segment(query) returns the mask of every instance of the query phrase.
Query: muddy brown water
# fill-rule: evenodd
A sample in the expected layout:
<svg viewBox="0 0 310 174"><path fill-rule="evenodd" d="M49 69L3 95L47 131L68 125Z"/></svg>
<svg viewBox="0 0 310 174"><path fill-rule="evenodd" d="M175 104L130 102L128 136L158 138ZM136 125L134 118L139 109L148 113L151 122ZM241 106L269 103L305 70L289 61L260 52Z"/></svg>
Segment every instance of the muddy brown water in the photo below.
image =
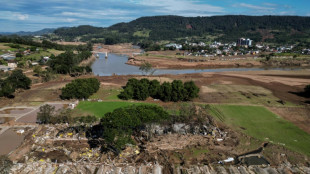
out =
<svg viewBox="0 0 310 174"><path fill-rule="evenodd" d="M14 117L0 117L0 124L8 123L10 121L14 119Z"/></svg>
<svg viewBox="0 0 310 174"><path fill-rule="evenodd" d="M9 129L2 134L0 136L0 155L6 155L10 153L10 152L14 150L19 146L20 146L24 139L25 135L25 133L21 135L16 133L17 132L15 131L19 129L14 129L13 128Z"/></svg>
<svg viewBox="0 0 310 174"><path fill-rule="evenodd" d="M11 109L7 109L0 111L0 114L21 114L26 113L32 110L31 108L9 108Z"/></svg>
<svg viewBox="0 0 310 174"><path fill-rule="evenodd" d="M140 71L138 66L134 66L126 64L128 60L128 56L124 55L113 54L111 53L109 54L107 59L105 58L105 54L103 54L99 53L99 58L95 60L96 61L92 64L92 68L94 75L101 76L110 76L115 74L118 75L142 75L142 71L141 70ZM215 69L153 69L156 70L152 73L155 75L170 74L190 74L194 73L211 72L217 72L238 71L254 71L275 70L295 70L299 68L217 68Z"/></svg>
<svg viewBox="0 0 310 174"><path fill-rule="evenodd" d="M21 118L17 120L17 122L28 123L36 123L37 119L37 114L39 111L39 109L36 109L31 112L27 114ZM48 104L54 106L55 106L55 111L56 111L63 108L67 108L69 106L66 104Z"/></svg>

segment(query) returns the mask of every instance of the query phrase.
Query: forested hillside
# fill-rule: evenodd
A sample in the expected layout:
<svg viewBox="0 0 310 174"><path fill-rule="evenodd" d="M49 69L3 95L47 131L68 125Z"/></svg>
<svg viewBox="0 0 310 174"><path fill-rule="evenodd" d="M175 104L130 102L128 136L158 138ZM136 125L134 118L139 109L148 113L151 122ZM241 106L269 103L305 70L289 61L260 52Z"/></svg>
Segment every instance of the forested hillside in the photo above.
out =
<svg viewBox="0 0 310 174"><path fill-rule="evenodd" d="M257 42L264 42L281 43L286 42L290 43L303 42L308 42L310 34L310 17L290 16L231 16L195 17L165 16L143 17L127 23L119 23L106 28L87 26L82 26L70 28L62 28L55 30L55 34L59 35L68 40L71 40L81 36L82 41L92 40L95 42L106 42L110 44L122 42L134 42L144 40L160 41L161 40L179 40L188 37L206 41L211 41L215 40L220 41L234 41L239 37L249 37Z"/></svg>

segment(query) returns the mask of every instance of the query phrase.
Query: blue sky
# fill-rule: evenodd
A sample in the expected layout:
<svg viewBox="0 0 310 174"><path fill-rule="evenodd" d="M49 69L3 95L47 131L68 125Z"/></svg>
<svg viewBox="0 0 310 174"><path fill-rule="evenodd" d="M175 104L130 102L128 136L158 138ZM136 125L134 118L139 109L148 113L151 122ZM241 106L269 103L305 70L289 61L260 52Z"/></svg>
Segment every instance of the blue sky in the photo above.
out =
<svg viewBox="0 0 310 174"><path fill-rule="evenodd" d="M128 22L142 16L169 15L192 16L235 15L287 15L310 16L310 9L309 11L310 0L246 0L248 1L240 0L14 0L0 0L0 32L33 31L39 30L45 28L54 28L66 26L91 25L96 26L106 27L119 22Z"/></svg>

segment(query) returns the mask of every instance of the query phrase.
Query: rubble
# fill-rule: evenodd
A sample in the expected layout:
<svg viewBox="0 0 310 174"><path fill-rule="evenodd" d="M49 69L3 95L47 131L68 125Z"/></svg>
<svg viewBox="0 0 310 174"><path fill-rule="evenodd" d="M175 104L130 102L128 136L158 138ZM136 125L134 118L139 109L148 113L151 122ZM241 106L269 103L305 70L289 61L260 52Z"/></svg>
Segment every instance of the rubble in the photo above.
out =
<svg viewBox="0 0 310 174"><path fill-rule="evenodd" d="M220 129L215 126L202 124L198 125L190 124L177 123L164 125L154 124L146 125L141 132L133 137L136 141L136 145L129 145L118 154L110 152L103 152L100 147L90 145L90 140L86 137L85 128L81 130L65 125L41 126L28 137L27 141L29 148L27 151L20 150L19 158L16 159L14 165L11 170L11 174L28 173L52 173L58 174L65 173L92 173L96 174L115 173L152 173L157 174L173 172L174 173L238 173L243 174L259 172L268 173L281 173L289 171L293 173L306 173L310 171L309 167L301 167L287 163L283 166L277 166L261 165L257 166L227 165L227 163L241 160L240 156L232 150L238 143L233 134ZM217 161L227 159L224 165L217 164Z"/></svg>

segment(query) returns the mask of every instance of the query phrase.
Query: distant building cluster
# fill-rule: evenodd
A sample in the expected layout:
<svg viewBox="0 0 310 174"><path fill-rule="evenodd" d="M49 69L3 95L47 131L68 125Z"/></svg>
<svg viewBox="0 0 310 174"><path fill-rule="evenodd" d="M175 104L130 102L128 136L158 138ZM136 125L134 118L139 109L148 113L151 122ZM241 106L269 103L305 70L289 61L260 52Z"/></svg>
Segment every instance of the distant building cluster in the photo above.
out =
<svg viewBox="0 0 310 174"><path fill-rule="evenodd" d="M246 38L241 38L237 40L237 46L252 46L252 44L253 40L249 39L250 38L244 39Z"/></svg>

